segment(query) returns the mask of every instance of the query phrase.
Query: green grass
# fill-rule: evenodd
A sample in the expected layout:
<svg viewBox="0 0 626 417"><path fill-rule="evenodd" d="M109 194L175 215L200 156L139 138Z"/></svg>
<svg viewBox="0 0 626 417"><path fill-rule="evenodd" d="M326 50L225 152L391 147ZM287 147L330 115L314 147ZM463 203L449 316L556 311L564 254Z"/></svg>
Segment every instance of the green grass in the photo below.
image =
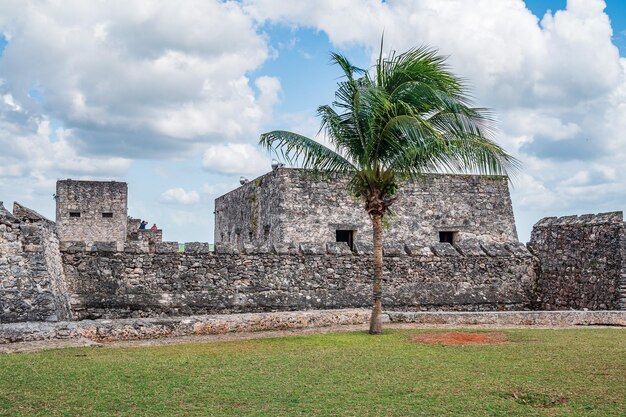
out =
<svg viewBox="0 0 626 417"><path fill-rule="evenodd" d="M65 416L130 415L229 415L410 416L421 415L490 416L495 415L518 416L623 416L626 409L626 333L622 328L584 329L557 330L507 330L510 344L486 346L448 346L415 344L407 339L418 330L391 330L378 338L359 332L242 341L139 348L72 348L29 354L0 355L0 415L61 415Z"/></svg>

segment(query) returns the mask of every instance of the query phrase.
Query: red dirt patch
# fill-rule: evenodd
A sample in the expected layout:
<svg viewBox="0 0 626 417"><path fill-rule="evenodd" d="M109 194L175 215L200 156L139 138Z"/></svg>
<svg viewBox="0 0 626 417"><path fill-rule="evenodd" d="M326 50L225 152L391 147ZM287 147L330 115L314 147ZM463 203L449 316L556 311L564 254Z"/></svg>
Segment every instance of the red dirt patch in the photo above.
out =
<svg viewBox="0 0 626 417"><path fill-rule="evenodd" d="M479 333L457 332L434 332L432 333L424 333L415 335L410 338L411 341L419 343L432 344L455 345L490 345L507 343L506 334L499 332L483 332Z"/></svg>

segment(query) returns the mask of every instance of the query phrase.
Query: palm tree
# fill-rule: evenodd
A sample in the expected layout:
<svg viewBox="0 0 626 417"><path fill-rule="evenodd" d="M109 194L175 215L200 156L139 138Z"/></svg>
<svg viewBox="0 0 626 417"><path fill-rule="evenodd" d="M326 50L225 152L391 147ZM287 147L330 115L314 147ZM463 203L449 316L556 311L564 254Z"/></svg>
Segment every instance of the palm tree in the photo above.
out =
<svg viewBox="0 0 626 417"><path fill-rule="evenodd" d="M508 154L490 138L493 134L494 122L488 110L472 107L464 83L447 68L444 58L428 47L419 47L400 54L393 53L383 58L381 42L381 52L375 65L368 71L355 67L343 55L331 53L331 62L341 67L346 78L338 83L333 106L323 105L318 108L318 114L321 118L320 132L324 130L334 150L306 137L289 131L272 131L261 135L260 144L269 150L273 150L291 164L301 163L304 168L349 176L351 191L362 200L373 226L373 308L370 321L370 334L382 334L382 324L383 220L395 198L401 180L416 180L421 174L432 172L465 173L469 172L486 175L504 175L518 167L518 161Z"/></svg>

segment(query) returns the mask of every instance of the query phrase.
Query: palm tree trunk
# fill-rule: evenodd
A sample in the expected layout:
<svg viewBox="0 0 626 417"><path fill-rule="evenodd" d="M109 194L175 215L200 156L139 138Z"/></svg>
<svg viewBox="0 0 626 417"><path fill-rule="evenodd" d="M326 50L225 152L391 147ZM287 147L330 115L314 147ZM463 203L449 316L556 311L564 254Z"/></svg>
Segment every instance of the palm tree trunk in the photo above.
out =
<svg viewBox="0 0 626 417"><path fill-rule="evenodd" d="M375 214L372 216L373 230L373 266L374 270L373 289L373 307L370 320L370 325L369 334L382 334L382 286L383 264L383 249L382 245L383 237L383 227L382 222L383 218L383 214Z"/></svg>

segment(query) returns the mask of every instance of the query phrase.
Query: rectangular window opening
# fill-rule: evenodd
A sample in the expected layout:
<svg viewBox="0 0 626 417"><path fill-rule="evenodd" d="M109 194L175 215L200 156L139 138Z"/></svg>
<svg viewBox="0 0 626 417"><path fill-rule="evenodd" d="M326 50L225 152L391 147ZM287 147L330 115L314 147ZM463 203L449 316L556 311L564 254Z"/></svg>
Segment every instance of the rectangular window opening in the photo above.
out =
<svg viewBox="0 0 626 417"><path fill-rule="evenodd" d="M73 211L69 212L69 217L72 218L79 218L81 217L81 213L79 212L78 212Z"/></svg>
<svg viewBox="0 0 626 417"><path fill-rule="evenodd" d="M440 231L439 234L439 241L442 243L447 243L454 244L456 241L456 236L458 232L450 231Z"/></svg>
<svg viewBox="0 0 626 417"><path fill-rule="evenodd" d="M103 212L102 214L102 218L113 218L113 213L111 212Z"/></svg>
<svg viewBox="0 0 626 417"><path fill-rule="evenodd" d="M354 231L352 230L336 230L336 242L346 242L350 248L352 251L353 249L353 237Z"/></svg>

